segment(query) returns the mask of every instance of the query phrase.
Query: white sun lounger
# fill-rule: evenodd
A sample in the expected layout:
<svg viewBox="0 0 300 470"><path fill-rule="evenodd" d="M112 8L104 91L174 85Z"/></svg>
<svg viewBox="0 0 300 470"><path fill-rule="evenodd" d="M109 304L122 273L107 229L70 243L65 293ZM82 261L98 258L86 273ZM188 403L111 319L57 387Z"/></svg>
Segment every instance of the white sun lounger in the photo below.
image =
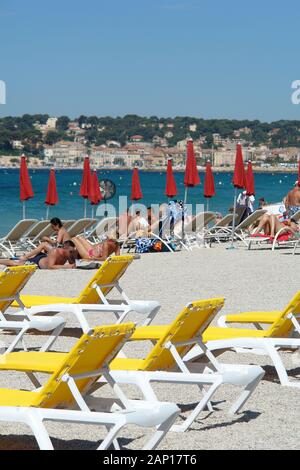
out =
<svg viewBox="0 0 300 470"><path fill-rule="evenodd" d="M19 221L9 232L6 236L0 239L0 248L9 256L15 256L16 251L19 247L19 243L33 225L35 225L37 221L36 219L25 219Z"/></svg>

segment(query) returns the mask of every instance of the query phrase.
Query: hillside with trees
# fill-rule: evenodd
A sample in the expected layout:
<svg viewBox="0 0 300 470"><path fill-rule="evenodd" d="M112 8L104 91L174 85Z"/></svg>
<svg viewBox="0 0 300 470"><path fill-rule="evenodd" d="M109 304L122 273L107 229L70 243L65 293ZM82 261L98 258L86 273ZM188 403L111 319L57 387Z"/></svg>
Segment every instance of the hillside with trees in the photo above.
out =
<svg viewBox="0 0 300 470"><path fill-rule="evenodd" d="M146 117L134 115L126 115L122 117L114 117L81 116L72 120L67 116L58 117L56 128L46 133L42 133L38 128L46 123L49 116L45 114L30 115L26 114L21 117L4 117L0 119L0 154L18 155L20 152L14 149L13 142L17 141L21 142L24 152L35 155L41 155L44 145L51 145L60 140L75 140L76 132L70 131L70 123L76 122L86 143L90 146L104 144L108 141L113 140L123 145L130 140L133 135L141 135L144 141L152 142L154 137L165 138L169 146L174 146L179 141L189 136L195 139L206 137L202 147L210 147L213 142L213 134L219 134L221 138L236 138L238 132L238 137L255 145L266 144L271 148L282 147L299 146L300 136L300 121L289 121L283 120L270 123L264 123L257 120L252 121L248 120L206 119L184 116L172 118L161 118L156 116Z"/></svg>

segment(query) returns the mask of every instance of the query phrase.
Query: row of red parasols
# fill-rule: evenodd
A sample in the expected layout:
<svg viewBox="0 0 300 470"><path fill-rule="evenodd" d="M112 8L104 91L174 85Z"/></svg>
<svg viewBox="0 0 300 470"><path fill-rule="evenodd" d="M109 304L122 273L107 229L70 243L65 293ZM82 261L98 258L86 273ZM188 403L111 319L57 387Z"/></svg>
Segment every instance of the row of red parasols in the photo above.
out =
<svg viewBox="0 0 300 470"><path fill-rule="evenodd" d="M96 170L91 171L89 157L85 157L84 162L82 180L79 194L85 199L85 210L84 215L86 218L86 204L88 199L92 205L98 205L103 198L101 193L97 174ZM233 183L235 190L234 203L236 200L236 189L245 189L249 196L255 194L254 179L253 171L251 162L248 162L247 171L245 170L241 144L237 144ZM185 195L184 202L187 203L188 188L195 187L201 183L197 167L193 141L191 138L187 143L185 176L184 174ZM23 203L23 218L25 218L25 201L33 197L34 195L26 163L26 157L22 155L20 170L20 198ZM165 194L169 198L173 198L177 196L178 192L172 166L172 159L169 159L167 165ZM204 186L204 197L208 200L216 195L215 186L213 173L211 164L208 160L206 167ZM49 207L58 204L58 196L56 184L55 171L51 168L45 204ZM136 201L143 198L139 177L138 168L134 168L132 177L131 196L131 200ZM299 163L299 182L300 180L300 161Z"/></svg>

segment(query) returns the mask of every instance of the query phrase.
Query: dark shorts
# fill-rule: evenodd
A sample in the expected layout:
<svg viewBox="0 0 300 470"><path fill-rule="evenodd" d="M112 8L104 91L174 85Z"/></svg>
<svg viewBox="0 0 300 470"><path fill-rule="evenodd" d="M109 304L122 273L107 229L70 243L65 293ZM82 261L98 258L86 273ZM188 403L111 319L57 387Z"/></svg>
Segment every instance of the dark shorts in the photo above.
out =
<svg viewBox="0 0 300 470"><path fill-rule="evenodd" d="M27 260L25 264L28 265L37 265L39 269L40 268L39 264L40 260L48 256L44 253L41 253L37 255L36 256L31 258Z"/></svg>

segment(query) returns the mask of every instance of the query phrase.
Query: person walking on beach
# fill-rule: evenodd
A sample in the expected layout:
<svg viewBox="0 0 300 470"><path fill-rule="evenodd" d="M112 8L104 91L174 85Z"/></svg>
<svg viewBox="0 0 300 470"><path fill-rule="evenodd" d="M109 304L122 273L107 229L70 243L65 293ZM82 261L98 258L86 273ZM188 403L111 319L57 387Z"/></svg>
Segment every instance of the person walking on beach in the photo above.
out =
<svg viewBox="0 0 300 470"><path fill-rule="evenodd" d="M36 265L40 269L72 269L76 267L75 260L78 256L78 254L75 245L71 240L66 240L61 248L55 248L51 250L48 254L41 252L35 256L28 259L23 257L23 258L18 260L4 259L0 259L0 265L9 266Z"/></svg>
<svg viewBox="0 0 300 470"><path fill-rule="evenodd" d="M240 193L237 199L237 203L238 207L245 207L247 210L247 216L248 216L254 212L254 204L255 200L254 196L248 196L246 191L242 191L244 192Z"/></svg>
<svg viewBox="0 0 300 470"><path fill-rule="evenodd" d="M287 195L285 199L285 205L288 212L289 219L290 218L292 218L300 209L300 190L299 183L300 182L296 181L294 189L291 190Z"/></svg>

